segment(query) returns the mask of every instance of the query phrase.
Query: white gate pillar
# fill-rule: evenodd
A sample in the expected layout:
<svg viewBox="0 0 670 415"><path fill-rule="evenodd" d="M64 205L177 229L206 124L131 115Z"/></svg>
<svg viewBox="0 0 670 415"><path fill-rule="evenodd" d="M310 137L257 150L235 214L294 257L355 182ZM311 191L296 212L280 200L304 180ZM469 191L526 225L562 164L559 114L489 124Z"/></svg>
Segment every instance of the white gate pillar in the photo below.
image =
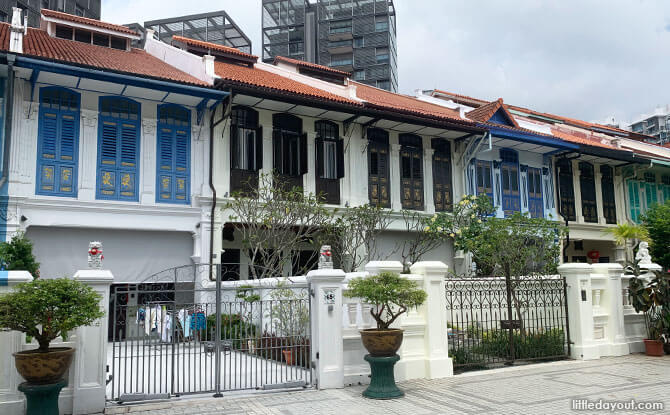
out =
<svg viewBox="0 0 670 415"><path fill-rule="evenodd" d="M608 295L607 313L609 314L609 331L607 339L611 343L609 356L620 356L629 354L630 350L625 335L625 326L623 306L623 290L622 286L623 268L620 264L614 263L604 263L602 264L592 264L593 269L600 273L608 275L607 289Z"/></svg>
<svg viewBox="0 0 670 415"><path fill-rule="evenodd" d="M25 399L24 394L18 391L18 385L24 381L15 368L13 353L17 352L22 350L22 345L25 341L25 334L14 331L8 332L0 332L0 414L13 415L20 415L24 414L24 403ZM0 293L12 291L15 286L20 283L33 281L33 278L28 271L0 271Z"/></svg>
<svg viewBox="0 0 670 415"><path fill-rule="evenodd" d="M342 295L342 289L345 276L344 271L337 269L319 269L311 271L307 274L307 280L310 285L311 319L311 349L312 359L314 363L318 389L344 388L343 328Z"/></svg>
<svg viewBox="0 0 670 415"><path fill-rule="evenodd" d="M423 289L428 294L424 306L426 323L424 343L425 347L425 378L430 379L448 377L453 375L453 361L448 355L447 318L445 288L445 277L449 268L441 261L424 261L415 263L411 268L411 273L423 275Z"/></svg>
<svg viewBox="0 0 670 415"><path fill-rule="evenodd" d="M107 270L90 269L79 271L74 275L74 279L86 284L102 296L100 303L101 308L105 311L105 315L98 321L98 325L81 327L76 330L76 353L74 373L73 398L73 414L102 413L105 408L107 349L108 321L110 288L113 281L113 274Z"/></svg>
<svg viewBox="0 0 670 415"><path fill-rule="evenodd" d="M566 280L567 288L568 320L571 344L571 357L575 359L586 360L600 358L598 347L593 341L594 324L591 281L591 265L582 263L566 263L558 267L558 271Z"/></svg>

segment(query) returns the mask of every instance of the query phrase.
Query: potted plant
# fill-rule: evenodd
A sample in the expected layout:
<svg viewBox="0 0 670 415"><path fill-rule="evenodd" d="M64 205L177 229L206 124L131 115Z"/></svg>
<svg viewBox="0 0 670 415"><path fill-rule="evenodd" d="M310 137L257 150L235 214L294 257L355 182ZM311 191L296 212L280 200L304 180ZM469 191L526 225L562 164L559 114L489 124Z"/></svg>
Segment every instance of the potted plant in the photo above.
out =
<svg viewBox="0 0 670 415"><path fill-rule="evenodd" d="M426 292L417 287L416 283L395 273L389 272L381 272L380 274L364 278L354 278L348 284L349 290L344 294L349 297L360 298L363 302L374 305L370 312L376 323L377 327L373 329L367 329L360 331L363 344L372 357L383 357L394 356L402 343L403 333L401 329L390 328L397 318L411 308L421 305L426 299Z"/></svg>
<svg viewBox="0 0 670 415"><path fill-rule="evenodd" d="M621 223L602 231L613 236L616 245L615 252L615 262L625 264L628 258L627 258L633 250L633 241L644 241L649 242L649 234L646 228L640 225L625 223Z"/></svg>
<svg viewBox="0 0 670 415"><path fill-rule="evenodd" d="M67 340L68 333L78 327L91 325L104 316L104 311L100 308L99 303L102 297L90 287L78 281L63 278L59 279L41 279L17 285L13 291L0 296L0 329L17 330L38 341L39 345L37 349L18 352L14 354L17 370L29 383L46 384L57 382L62 379L72 360L75 349L65 347L51 348L49 343L58 337Z"/></svg>
<svg viewBox="0 0 670 415"><path fill-rule="evenodd" d="M629 287L629 295L631 300L631 304L637 312L644 312L648 338L644 340L645 348L647 356L662 356L664 352L664 347L667 351L670 338L670 277L659 272L654 272L654 277L650 280L646 280L640 276L639 267L636 262L633 266L629 266L627 270L634 275L630 280Z"/></svg>
<svg viewBox="0 0 670 415"><path fill-rule="evenodd" d="M272 331L281 338L281 351L287 365L304 364L300 351L305 349L305 339L308 333L309 327L309 313L307 295L306 291L302 288L292 289L286 281L279 281L275 288L271 289L270 297L271 299L271 308L270 315L271 319Z"/></svg>

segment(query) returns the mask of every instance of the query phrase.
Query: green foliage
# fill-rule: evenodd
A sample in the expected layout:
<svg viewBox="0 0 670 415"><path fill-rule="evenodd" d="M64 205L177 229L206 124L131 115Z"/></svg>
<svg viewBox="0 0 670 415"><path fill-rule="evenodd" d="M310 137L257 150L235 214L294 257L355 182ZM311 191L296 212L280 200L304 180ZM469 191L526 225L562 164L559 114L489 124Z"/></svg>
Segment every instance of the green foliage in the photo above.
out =
<svg viewBox="0 0 670 415"><path fill-rule="evenodd" d="M524 333L520 330L513 330L514 359L523 359L549 357L565 355L565 338L563 330L558 328L554 328L549 330L537 333ZM480 344L474 348L473 352L485 355L507 358L510 357L510 345L509 330L491 330L483 334Z"/></svg>
<svg viewBox="0 0 670 415"><path fill-rule="evenodd" d="M289 287L286 282L280 282L275 289L271 290L270 297L272 300L269 305L271 308L270 314L272 321L272 332L280 336L283 336L289 339L295 339L307 336L309 328L309 318L308 299L305 291L297 292Z"/></svg>
<svg viewBox="0 0 670 415"><path fill-rule="evenodd" d="M236 290L236 295L235 297L242 300L246 303L251 303L256 302L261 300L260 295L256 293L254 287L250 285L240 285Z"/></svg>
<svg viewBox="0 0 670 415"><path fill-rule="evenodd" d="M239 350L247 347L246 340L255 338L257 330L256 326L245 321L243 317L239 314L221 314L221 340L228 340L232 342L232 347ZM215 340L216 314L207 315L207 340Z"/></svg>
<svg viewBox="0 0 670 415"><path fill-rule="evenodd" d="M15 270L28 271L35 278L39 278L39 264L36 260L32 252L33 246L32 242L22 232L18 232L12 237L10 242L4 242L0 243L0 261L6 270L10 271Z"/></svg>
<svg viewBox="0 0 670 415"><path fill-rule="evenodd" d="M442 212L434 215L431 219L431 223L426 226L425 231L437 233L439 236L453 238L455 248L461 250L468 250L469 246L469 241L472 237L481 233L487 219L495 210L489 197L485 195L476 196L470 195L465 195L459 202L455 204L452 212Z"/></svg>
<svg viewBox="0 0 670 415"><path fill-rule="evenodd" d="M666 200L665 204L655 204L650 207L642 217L642 222L648 233L651 240L650 249L650 254L655 262L662 266L666 270L670 269L670 200Z"/></svg>
<svg viewBox="0 0 670 415"><path fill-rule="evenodd" d="M41 351L48 351L50 342L60 336L66 341L69 332L77 327L92 325L100 318L104 316L104 311L100 308L99 303L102 297L90 287L76 280L60 278L54 279L35 280L27 283L18 284L13 291L0 296L0 328L23 332L37 340Z"/></svg>
<svg viewBox="0 0 670 415"><path fill-rule="evenodd" d="M650 241L648 232L646 228L640 225L627 223L621 223L613 227L605 229L603 232L613 236L617 245L624 246L626 242L635 240L642 241Z"/></svg>
<svg viewBox="0 0 670 415"><path fill-rule="evenodd" d="M640 277L639 267L636 260L634 266L627 267L627 273L634 275L629 282L629 295L631 304L636 311L645 313L645 319L647 324L648 338L650 339L670 341L670 276L664 275L659 272L654 272L654 276L650 281Z"/></svg>
<svg viewBox="0 0 670 415"><path fill-rule="evenodd" d="M456 349L453 349L449 351L450 356L453 360L453 363L457 365L468 365L476 367L485 367L483 358L480 354L479 356L466 348L460 348Z"/></svg>
<svg viewBox="0 0 670 415"><path fill-rule="evenodd" d="M378 275L370 276L366 278L355 278L348 282L348 289L345 296L359 298L367 303L376 305L370 312L377 323L378 330L387 329L399 316L410 308L419 306L425 302L427 296L426 292L419 288L415 282L391 272L383 272Z"/></svg>

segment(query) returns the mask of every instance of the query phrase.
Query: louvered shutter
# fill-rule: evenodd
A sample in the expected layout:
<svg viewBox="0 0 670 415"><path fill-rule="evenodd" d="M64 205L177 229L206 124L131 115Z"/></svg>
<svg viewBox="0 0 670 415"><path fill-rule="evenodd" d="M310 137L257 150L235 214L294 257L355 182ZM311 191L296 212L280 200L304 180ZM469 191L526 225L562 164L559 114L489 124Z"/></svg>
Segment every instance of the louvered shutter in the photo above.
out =
<svg viewBox="0 0 670 415"><path fill-rule="evenodd" d="M283 143L281 130L274 129L273 132L273 168L277 174L284 174L282 159L282 145Z"/></svg>
<svg viewBox="0 0 670 415"><path fill-rule="evenodd" d="M339 179L345 177L344 158L344 149L343 140L339 139L337 141L336 151L337 167L337 178Z"/></svg>
<svg viewBox="0 0 670 415"><path fill-rule="evenodd" d="M652 207L652 205L657 204L658 202L657 191L656 185L652 183L645 183L646 203L647 210L648 209Z"/></svg>
<svg viewBox="0 0 670 415"><path fill-rule="evenodd" d="M634 222L639 223L640 209L640 203L639 190L638 183L634 181L628 181L629 203L630 214L631 218Z"/></svg>
<svg viewBox="0 0 670 415"><path fill-rule="evenodd" d="M258 171L262 169L263 163L263 130L261 125L256 129L255 156L255 162L254 171Z"/></svg>
<svg viewBox="0 0 670 415"><path fill-rule="evenodd" d="M99 195L105 198L114 198L118 197L117 188L117 170L118 147L117 143L118 129L118 123L111 121L103 121L101 126L100 147L99 151L100 155L100 165L98 171L98 187Z"/></svg>
<svg viewBox="0 0 670 415"><path fill-rule="evenodd" d="M188 200L190 176L190 159L190 135L188 130L184 129L177 129L175 136L175 162L174 199L178 202L184 202Z"/></svg>
<svg viewBox="0 0 670 415"><path fill-rule="evenodd" d="M76 143L76 132L77 126L75 116L68 114L61 115L60 142L60 152L59 159L65 161L73 161L75 157Z"/></svg>
<svg viewBox="0 0 670 415"><path fill-rule="evenodd" d="M300 137L299 148L299 175L303 175L307 173L308 169L308 164L307 159L308 161L307 148L307 134L303 133Z"/></svg>
<svg viewBox="0 0 670 415"><path fill-rule="evenodd" d="M101 137L101 164L115 167L117 162L117 122L104 121L102 126Z"/></svg>
<svg viewBox="0 0 670 415"><path fill-rule="evenodd" d="M138 133L138 127L134 124L122 123L121 128L121 147L120 151L121 155L120 161L122 167L136 167L137 161L138 139L137 141Z"/></svg>
<svg viewBox="0 0 670 415"><path fill-rule="evenodd" d="M239 128L233 124L231 128L230 141L230 157L231 169L238 169L240 165L240 160L238 160L239 146Z"/></svg>
<svg viewBox="0 0 670 415"><path fill-rule="evenodd" d="M316 178L323 178L324 174L324 141L321 137L317 137L315 141L316 151Z"/></svg>
<svg viewBox="0 0 670 415"><path fill-rule="evenodd" d="M173 160L174 156L173 143L173 130L168 128L160 128L157 139L158 139L158 190L160 199L166 201L173 198L173 189L174 185L172 176L173 170Z"/></svg>
<svg viewBox="0 0 670 415"><path fill-rule="evenodd" d="M49 112L43 114L42 121L42 132L41 130L42 145L40 157L46 159L56 159L56 148L58 137L58 115L54 113Z"/></svg>

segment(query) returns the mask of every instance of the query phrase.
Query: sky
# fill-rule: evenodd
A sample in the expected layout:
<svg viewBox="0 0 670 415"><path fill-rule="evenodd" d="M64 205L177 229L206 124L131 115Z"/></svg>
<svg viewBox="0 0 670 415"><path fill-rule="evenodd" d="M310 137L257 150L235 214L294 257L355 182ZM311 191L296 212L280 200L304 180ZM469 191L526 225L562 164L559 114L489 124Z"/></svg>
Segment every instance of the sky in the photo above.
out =
<svg viewBox="0 0 670 415"><path fill-rule="evenodd" d="M661 105L670 104L670 1L654 0L394 0L397 16L399 92L411 94L417 89L439 89L479 98L493 100L501 97L507 103L565 116L591 121L601 121L613 115L617 121L631 121ZM122 24L220 10L225 10L252 41L254 54L261 54L261 0L102 0L102 20Z"/></svg>

